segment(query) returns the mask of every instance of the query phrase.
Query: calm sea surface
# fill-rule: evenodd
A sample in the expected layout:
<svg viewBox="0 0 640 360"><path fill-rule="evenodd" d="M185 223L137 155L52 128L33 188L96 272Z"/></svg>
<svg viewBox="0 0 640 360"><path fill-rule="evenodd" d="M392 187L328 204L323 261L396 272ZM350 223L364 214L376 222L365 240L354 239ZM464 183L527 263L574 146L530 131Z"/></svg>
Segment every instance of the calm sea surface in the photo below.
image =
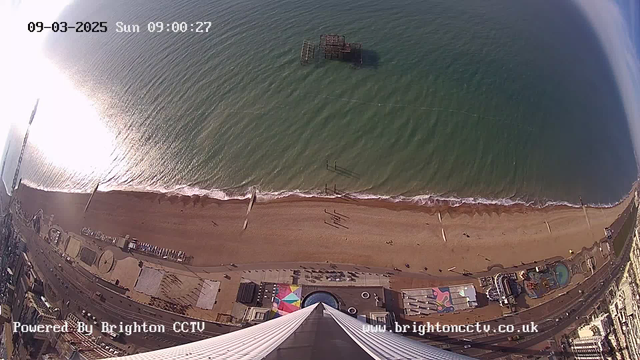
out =
<svg viewBox="0 0 640 360"><path fill-rule="evenodd" d="M614 203L627 193L636 177L636 164L621 100L605 56L590 26L569 1L437 0L364 1L180 0L76 0L59 16L70 23L83 20L108 22L108 33L57 33L46 38L46 56L93 103L103 127L85 129L72 101L61 111L48 110L45 95L34 123L56 124L55 141L62 146L76 146L59 165L33 143L27 151L22 175L27 182L51 189L89 190L100 180L102 189L134 189L209 193L214 196L243 195L251 185L275 194L296 191L312 194L336 185L338 189L378 196L415 197L428 202L428 196L535 202L552 201ZM343 33L348 41L361 42L365 50L364 66L356 71L343 62L326 62L303 67L298 63L302 39L317 40L322 33ZM208 33L148 33L148 22L207 22L212 23ZM117 33L115 23L140 24L141 33ZM350 171L355 175L346 176L326 170L326 160ZM9 158L17 159L21 134L14 136ZM104 128L110 135L107 142L101 132Z"/></svg>

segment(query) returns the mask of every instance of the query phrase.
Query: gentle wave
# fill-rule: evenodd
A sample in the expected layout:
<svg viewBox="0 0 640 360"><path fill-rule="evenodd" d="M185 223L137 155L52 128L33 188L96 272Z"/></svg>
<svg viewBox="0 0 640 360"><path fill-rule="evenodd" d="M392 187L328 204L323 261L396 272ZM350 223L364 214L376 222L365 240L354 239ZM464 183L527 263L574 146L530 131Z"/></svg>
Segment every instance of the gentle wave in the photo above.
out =
<svg viewBox="0 0 640 360"><path fill-rule="evenodd" d="M351 198L358 200L377 200L395 203L406 203L424 206L440 205L445 204L452 207L467 205L524 206L535 208L543 208L553 206L563 206L581 208L581 204L575 204L564 201L541 200L533 201L527 201L516 199L489 199L481 197L460 197L432 195L402 196L394 196L363 193L344 193ZM172 187L142 187L101 184L98 189L99 192L119 191L153 193L166 195L185 196L204 196L219 200L242 200L251 198L251 189L235 194L218 189L210 190L185 185ZM267 201L291 197L308 198L321 198L332 199L341 197L337 195L328 195L321 191L284 190L280 191L262 191L258 188L256 194L259 201ZM53 188L40 186L28 181L22 181L26 186L45 191L73 193L88 193L92 190L80 189ZM590 207L599 208L608 208L619 205L626 197L615 203L603 204L586 204Z"/></svg>

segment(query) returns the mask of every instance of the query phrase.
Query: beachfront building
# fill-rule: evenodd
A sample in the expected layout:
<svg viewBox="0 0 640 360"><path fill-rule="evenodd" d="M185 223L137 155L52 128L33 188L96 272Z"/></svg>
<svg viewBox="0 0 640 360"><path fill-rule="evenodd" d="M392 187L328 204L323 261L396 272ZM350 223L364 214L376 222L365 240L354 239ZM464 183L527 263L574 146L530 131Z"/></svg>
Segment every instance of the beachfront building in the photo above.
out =
<svg viewBox="0 0 640 360"><path fill-rule="evenodd" d="M376 332L370 331L369 325L330 306L319 302L313 305L261 324L223 335L185 345L119 358L125 360L178 359L291 359L313 358L334 359L387 359L391 358L449 360L471 358L436 348L387 331Z"/></svg>
<svg viewBox="0 0 640 360"><path fill-rule="evenodd" d="M57 311L53 310L44 297L28 292L25 296L24 301L20 304L20 311L14 313L20 314L16 317L11 319L25 325L51 324L57 317ZM17 343L14 349L13 358L37 358L46 353L50 343L46 333L32 332L23 332L18 330L20 335Z"/></svg>
<svg viewBox="0 0 640 360"><path fill-rule="evenodd" d="M639 292L640 286L639 280L640 270L640 232L636 226L632 239L632 245L630 253L630 260L626 267L622 278L618 284L613 283L608 292L609 304L609 312L611 316L614 330L611 335L611 341L615 345L615 349L619 356L624 359L640 359L640 296Z"/></svg>
<svg viewBox="0 0 640 360"><path fill-rule="evenodd" d="M0 323L4 323L12 321L11 320L11 309L9 305L5 304L1 304L0 307Z"/></svg>
<svg viewBox="0 0 640 360"><path fill-rule="evenodd" d="M0 359L10 359L13 353L14 349L13 338L12 328L11 323L7 322L3 324L3 331L2 336L0 340Z"/></svg>
<svg viewBox="0 0 640 360"><path fill-rule="evenodd" d="M574 340L571 346L573 354L575 359L584 360L602 360L611 358L607 354L610 352L605 337L601 336L594 336L592 337L580 338Z"/></svg>
<svg viewBox="0 0 640 360"><path fill-rule="evenodd" d="M601 314L590 322L578 329L578 336L581 338L586 338L596 336L604 336L608 335L611 329L611 317L606 313Z"/></svg>
<svg viewBox="0 0 640 360"><path fill-rule="evenodd" d="M517 275L513 273L499 273L494 276L494 282L495 286L498 296L498 300L501 306L508 306L510 307L516 305L516 298L519 293L516 281L517 279Z"/></svg>
<svg viewBox="0 0 640 360"><path fill-rule="evenodd" d="M563 262L557 262L546 265L541 265L518 272L520 273L509 272L499 273L492 276L481 277L479 280L480 284L489 300L498 302L502 307L510 307L511 311L516 311L517 298L524 290L530 298L539 298L554 290L567 286L571 278L571 273L568 266ZM521 287L518 280L522 280L522 285Z"/></svg>
<svg viewBox="0 0 640 360"><path fill-rule="evenodd" d="M52 325L62 326L67 323L68 327L66 332L49 332L47 334L51 347L50 355L56 355L58 359L85 359L89 360L98 359L103 359L124 354L124 350L118 349L112 345L111 346L94 337L82 333L77 330L77 324L79 319L70 314L65 321L57 320L51 321Z"/></svg>
<svg viewBox="0 0 640 360"><path fill-rule="evenodd" d="M388 326L394 320L393 315L386 310L385 289L381 286L352 286L347 281L343 286L327 285L317 285L262 282L259 285L245 279L240 285L236 298L232 315L237 322L256 323L280 317L320 303L356 317L369 324L378 324ZM340 276L330 274L326 277ZM265 312L270 306L270 312Z"/></svg>
<svg viewBox="0 0 640 360"><path fill-rule="evenodd" d="M254 324L263 322L270 319L271 312L271 308L257 307L247 307L244 311L241 321L243 323L247 323Z"/></svg>
<svg viewBox="0 0 640 360"><path fill-rule="evenodd" d="M577 359L607 359L606 355L610 353L610 347L607 341L607 336L611 329L611 319L608 313L603 313L596 317L590 322L585 324L577 330L578 336L573 342L572 349Z"/></svg>
<svg viewBox="0 0 640 360"><path fill-rule="evenodd" d="M449 313L467 310L477 307L477 297L474 285L470 284L465 284L461 285L456 285L428 288L405 289L401 291L402 295L403 307L405 315L428 315L434 313Z"/></svg>

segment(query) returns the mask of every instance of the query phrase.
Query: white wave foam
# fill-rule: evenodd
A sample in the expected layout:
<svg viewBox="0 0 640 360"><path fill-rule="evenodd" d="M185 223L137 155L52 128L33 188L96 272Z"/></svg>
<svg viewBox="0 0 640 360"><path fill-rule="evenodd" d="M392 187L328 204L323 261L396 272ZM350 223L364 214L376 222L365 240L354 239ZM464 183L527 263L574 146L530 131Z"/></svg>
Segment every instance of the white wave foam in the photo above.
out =
<svg viewBox="0 0 640 360"><path fill-rule="evenodd" d="M65 188L47 187L39 185L28 180L22 179L20 183L20 186L27 186L34 189L46 191L51 192L74 193L90 193L92 189L75 189Z"/></svg>
<svg viewBox="0 0 640 360"><path fill-rule="evenodd" d="M347 193L349 197L358 200L378 200L396 203L406 203L424 206L445 205L455 207L465 205L483 205L512 206L521 205L536 208L542 208L550 206L565 206L579 208L580 204L575 204L564 201L541 200L535 201L529 201L505 198L499 199L491 199L480 197L461 197L435 195L399 196L379 195L367 193ZM216 189L209 190L186 185L182 185L171 187L153 187L149 186L145 187L114 185L99 185L98 192L121 191L140 192L182 196L204 196L219 200L242 200L251 198L251 189L236 192ZM305 198L323 198L330 199L340 197L336 195L327 195L322 191L282 190L284 191L262 191L258 189L256 194L259 201L268 201L292 197ZM72 193L89 193L93 189L79 189L51 188L40 186L28 181L22 181L25 185L39 190ZM616 206L625 199L621 200L615 203L603 204L599 203L587 204L591 207L604 208Z"/></svg>

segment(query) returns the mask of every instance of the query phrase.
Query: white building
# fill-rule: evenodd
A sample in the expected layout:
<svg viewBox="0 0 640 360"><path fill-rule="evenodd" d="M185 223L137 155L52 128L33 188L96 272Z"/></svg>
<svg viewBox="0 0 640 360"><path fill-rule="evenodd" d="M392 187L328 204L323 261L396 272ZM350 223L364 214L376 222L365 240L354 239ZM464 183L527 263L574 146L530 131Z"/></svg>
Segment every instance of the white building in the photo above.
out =
<svg viewBox="0 0 640 360"><path fill-rule="evenodd" d="M609 334L611 328L610 323L610 318L609 314L604 313L594 319L589 323L585 325L578 329L579 338L586 338L596 336L605 336Z"/></svg>
<svg viewBox="0 0 640 360"><path fill-rule="evenodd" d="M637 218L632 238L632 244L630 252L630 260L625 266L624 273L619 283L612 285L608 293L609 301L609 312L611 316L613 324L613 329L610 337L616 351L621 358L626 359L640 359L640 297L639 293L640 285L640 229L638 229L638 220ZM640 200L636 193L636 204Z"/></svg>
<svg viewBox="0 0 640 360"><path fill-rule="evenodd" d="M170 348L119 358L125 360L170 359L282 359L307 359L311 358L324 359L424 359L444 360L467 359L471 358L433 347L387 331L377 332L367 331L369 324L364 323L348 315L321 303L317 303L311 306L260 324L209 339Z"/></svg>
<svg viewBox="0 0 640 360"><path fill-rule="evenodd" d="M571 346L575 359L584 360L601 360L608 359L605 354L609 353L609 349L606 342L606 338L602 336L594 336L592 337L588 337L576 339L573 342Z"/></svg>

